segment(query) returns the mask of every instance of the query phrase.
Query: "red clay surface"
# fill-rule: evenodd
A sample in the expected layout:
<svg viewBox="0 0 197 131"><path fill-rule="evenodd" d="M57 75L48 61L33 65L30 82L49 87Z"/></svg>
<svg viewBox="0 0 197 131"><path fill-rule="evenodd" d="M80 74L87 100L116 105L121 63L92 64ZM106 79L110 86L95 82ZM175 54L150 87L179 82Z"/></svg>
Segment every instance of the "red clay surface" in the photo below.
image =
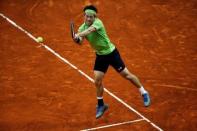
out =
<svg viewBox="0 0 197 131"><path fill-rule="evenodd" d="M146 88L150 93L152 100L152 105L148 108L144 108L138 90L127 81L122 78L110 67L103 83L108 89L157 125L164 130L186 130L193 131L197 130L197 102L196 98L197 92L197 4L196 0L160 0L136 0L132 1L126 0L122 1L114 0L77 1L75 0L63 1L47 0L43 1L37 0L30 0L26 1L18 0L13 1L9 0L0 0L0 13L2 13L35 36L43 36L46 44L84 72L93 78L93 67L95 55L87 42L80 46L74 44L70 37L69 23L72 18L78 27L83 21L83 15L82 10L84 6L91 3L96 5L99 10L99 16L103 21L110 37L119 50L127 66L132 72L138 76ZM0 17L0 113L0 131L15 130L78 130L97 127L127 121L135 120L141 118L129 110L113 98L105 93L105 101L111 106L102 118L98 120L95 119L96 94L94 85L83 76L42 47L32 40L28 36ZM143 130L150 131L157 130L144 120L140 122L102 129L103 130Z"/></svg>

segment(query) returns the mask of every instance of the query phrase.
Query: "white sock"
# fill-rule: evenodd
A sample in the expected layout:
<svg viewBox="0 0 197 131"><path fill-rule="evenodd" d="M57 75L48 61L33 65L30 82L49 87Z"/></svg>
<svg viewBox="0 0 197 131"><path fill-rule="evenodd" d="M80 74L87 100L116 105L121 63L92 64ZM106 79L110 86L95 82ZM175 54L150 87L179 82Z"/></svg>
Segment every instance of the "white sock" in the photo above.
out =
<svg viewBox="0 0 197 131"><path fill-rule="evenodd" d="M143 87L142 85L139 89L139 90L141 94L141 95L147 93L147 92Z"/></svg>
<svg viewBox="0 0 197 131"><path fill-rule="evenodd" d="M97 97L97 99L103 99L103 97Z"/></svg>

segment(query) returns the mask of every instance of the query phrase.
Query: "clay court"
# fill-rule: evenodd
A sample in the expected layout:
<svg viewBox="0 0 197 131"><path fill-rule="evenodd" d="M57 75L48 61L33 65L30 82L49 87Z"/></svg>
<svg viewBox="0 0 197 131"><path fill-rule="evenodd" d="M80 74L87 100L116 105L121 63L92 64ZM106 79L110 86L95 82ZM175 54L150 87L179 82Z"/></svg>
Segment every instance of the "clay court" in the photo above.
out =
<svg viewBox="0 0 197 131"><path fill-rule="evenodd" d="M140 131L175 130L196 131L197 127L197 31L197 4L196 0L89 0L57 0L1 0L0 3L0 131L21 130L72 131L80 130L119 131L125 130ZM99 10L98 16L103 22L111 40L117 47L128 69L138 77L149 92L151 97L151 106L147 108L143 106L143 102L138 90L131 84L120 76L114 69L110 67L105 77L104 82L106 89L104 96L105 102L109 104L109 110L99 119L95 119L95 111L97 102L92 70L94 65L95 55L87 40L81 46L74 43L71 37L69 24L71 19L75 22L75 27L78 28L83 21L83 7L89 4L94 4ZM39 44L34 39L41 35L45 40L43 44Z"/></svg>

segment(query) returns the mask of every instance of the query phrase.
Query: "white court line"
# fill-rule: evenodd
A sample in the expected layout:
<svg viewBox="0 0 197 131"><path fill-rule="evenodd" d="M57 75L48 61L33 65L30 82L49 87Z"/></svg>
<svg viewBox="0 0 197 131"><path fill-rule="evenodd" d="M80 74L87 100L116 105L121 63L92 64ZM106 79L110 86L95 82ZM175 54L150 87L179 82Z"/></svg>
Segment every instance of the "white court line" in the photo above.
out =
<svg viewBox="0 0 197 131"><path fill-rule="evenodd" d="M164 131L161 128L152 122L147 118L140 113L136 110L126 103L121 99L119 98L115 95L105 88L104 89L105 93L106 92L114 98L121 103L126 107L137 114L138 115L153 126L155 128L160 131ZM72 64L67 60L61 56L49 47L46 45L42 44L40 44L53 54L60 59L65 63L69 65L73 68L77 70L78 72L84 76L89 80L94 83L94 80L82 71ZM35 40L37 39L30 33L25 30L14 22L4 15L5 14L0 13L0 16L7 20L7 21L20 30L26 34L36 42L39 43Z"/></svg>
<svg viewBox="0 0 197 131"><path fill-rule="evenodd" d="M143 119L136 119L138 120L128 121L119 123L107 125L93 128L86 129L80 130L83 131L88 131L100 129L112 127L116 126L129 124L141 121L145 120Z"/></svg>
<svg viewBox="0 0 197 131"><path fill-rule="evenodd" d="M197 89L187 87L181 86L172 85L162 84L153 84L156 86L167 87L179 89L193 91L197 91Z"/></svg>

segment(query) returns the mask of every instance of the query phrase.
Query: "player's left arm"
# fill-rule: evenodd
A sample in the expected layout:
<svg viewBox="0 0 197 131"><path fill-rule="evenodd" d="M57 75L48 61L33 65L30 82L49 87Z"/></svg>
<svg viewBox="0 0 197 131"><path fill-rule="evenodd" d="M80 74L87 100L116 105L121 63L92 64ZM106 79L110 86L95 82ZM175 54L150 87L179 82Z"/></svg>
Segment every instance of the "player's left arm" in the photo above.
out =
<svg viewBox="0 0 197 131"><path fill-rule="evenodd" d="M89 27L89 28L83 31L76 34L76 37L82 37L83 38L89 34L96 31L96 28L92 26Z"/></svg>

